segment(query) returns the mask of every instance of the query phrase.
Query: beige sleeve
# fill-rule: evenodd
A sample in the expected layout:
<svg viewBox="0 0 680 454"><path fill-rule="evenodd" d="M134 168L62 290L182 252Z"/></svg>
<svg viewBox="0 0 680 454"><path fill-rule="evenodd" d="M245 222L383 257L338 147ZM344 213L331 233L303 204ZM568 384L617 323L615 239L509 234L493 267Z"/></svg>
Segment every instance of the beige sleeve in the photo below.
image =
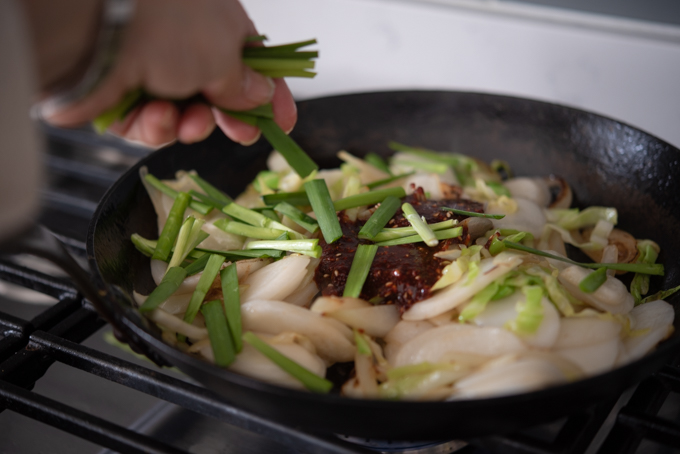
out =
<svg viewBox="0 0 680 454"><path fill-rule="evenodd" d="M37 216L39 205L39 189L43 179L43 172L41 158L43 143L29 113L36 90L30 42L19 4L14 0L2 0L0 4L0 60L2 67L0 74L0 241L25 229Z"/></svg>

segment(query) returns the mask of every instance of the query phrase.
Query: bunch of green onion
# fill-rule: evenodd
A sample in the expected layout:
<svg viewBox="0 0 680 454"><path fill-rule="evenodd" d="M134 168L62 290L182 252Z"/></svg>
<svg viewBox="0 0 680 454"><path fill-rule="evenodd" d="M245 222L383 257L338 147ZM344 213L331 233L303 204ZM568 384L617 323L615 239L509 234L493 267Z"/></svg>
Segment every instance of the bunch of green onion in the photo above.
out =
<svg viewBox="0 0 680 454"><path fill-rule="evenodd" d="M258 46L244 47L242 55L243 62L256 71L266 76L275 78L292 77L312 78L317 74L313 71L315 64L314 59L318 57L318 51L300 51L301 48L316 44L316 39L274 46ZM244 122L258 127L270 144L281 153L295 171L303 178L319 168L314 162L275 122L271 104L267 104L248 111L236 111L220 109L224 113ZM105 132L114 122L123 120L130 112L144 103L157 98L141 89L128 92L118 104L100 115L93 122L93 128L100 133ZM202 96L198 95L182 102L207 102ZM248 38L247 42L262 42L266 40L265 35Z"/></svg>

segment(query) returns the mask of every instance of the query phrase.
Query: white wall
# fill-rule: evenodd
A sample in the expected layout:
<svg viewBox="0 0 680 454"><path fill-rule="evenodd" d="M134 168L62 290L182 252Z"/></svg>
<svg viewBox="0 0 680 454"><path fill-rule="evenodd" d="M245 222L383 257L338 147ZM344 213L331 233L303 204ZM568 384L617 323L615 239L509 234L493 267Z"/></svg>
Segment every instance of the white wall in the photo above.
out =
<svg viewBox="0 0 680 454"><path fill-rule="evenodd" d="M316 37L319 42L318 76L313 80L293 79L290 84L297 99L351 92L396 89L444 89L498 93L527 97L575 106L622 120L680 146L680 27L665 26L536 7L487 2L471 8L462 0L402 1L367 0L242 0L261 33L267 34L273 44Z"/></svg>

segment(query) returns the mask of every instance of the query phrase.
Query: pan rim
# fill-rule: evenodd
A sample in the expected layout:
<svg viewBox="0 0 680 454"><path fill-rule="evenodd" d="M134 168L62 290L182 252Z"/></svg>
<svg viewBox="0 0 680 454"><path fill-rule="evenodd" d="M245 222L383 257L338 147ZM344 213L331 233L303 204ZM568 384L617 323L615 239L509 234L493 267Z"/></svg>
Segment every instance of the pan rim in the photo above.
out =
<svg viewBox="0 0 680 454"><path fill-rule="evenodd" d="M527 400L542 399L556 394L565 395L576 393L610 380L617 374L619 380L633 374L627 372L652 367L658 369L662 356L667 361L673 351L680 347L680 337L668 339L658 346L655 351L658 355L647 355L623 366L569 383L556 385L534 391L510 395L477 399L450 401L397 401L349 398L338 394L320 395L270 384L223 369L188 354L183 353L163 342L134 320L125 316L121 308L117 308L125 323L131 326L133 330L164 357L176 359L179 355L182 362L237 385L270 395L312 400L326 404L385 410L419 408L417 409L446 408L457 412L470 407L485 406L515 406ZM321 101L341 98L360 97L377 94L388 95L416 94L420 93L437 94L459 94L488 97L490 99L509 99L532 103L547 105L610 121L622 126L644 134L667 146L680 156L680 150L647 132L613 118L565 105L522 97L480 92L440 90L387 90L340 94L309 99L298 102L300 106ZM123 174L107 191L99 203L88 228L87 241L87 251L90 270L94 275L96 285L104 291L108 285L100 272L95 255L95 235L97 227L107 203L125 181L138 175L139 168L157 157L158 153L163 153L166 148L151 153ZM625 388L640 380L631 378Z"/></svg>

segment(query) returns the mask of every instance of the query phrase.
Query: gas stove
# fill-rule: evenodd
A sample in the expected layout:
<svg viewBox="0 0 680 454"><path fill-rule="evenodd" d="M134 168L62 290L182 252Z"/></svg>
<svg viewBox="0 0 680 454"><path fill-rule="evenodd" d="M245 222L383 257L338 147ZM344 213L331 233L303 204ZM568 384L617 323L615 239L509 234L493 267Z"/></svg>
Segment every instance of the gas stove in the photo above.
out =
<svg viewBox="0 0 680 454"><path fill-rule="evenodd" d="M428 443L365 439L301 431L240 411L174 369L161 369L118 343L108 327L62 272L33 257L2 256L0 266L0 453L30 453L81 454L119 452L190 453L402 453L407 454L556 453L680 453L680 366L676 360L615 400L595 405L570 416L516 433L469 440L434 440ZM679 145L677 81L680 76L680 27L544 10L499 1L449 0L344 0L271 2L260 0L242 1L257 25L276 43L316 37L320 44L319 76L312 81L290 81L296 99L347 92L408 88L465 90L511 94L576 106L625 120ZM45 157L48 179L40 222L49 228L85 268L86 228L100 198L114 181L148 151L86 130L66 131L45 127L48 152ZM445 53L431 43L444 44Z"/></svg>
<svg viewBox="0 0 680 454"><path fill-rule="evenodd" d="M680 453L680 368L675 361L614 401L594 405L568 417L513 434L501 434L479 439L418 442L361 439L334 434L312 433L281 425L232 407L217 396L173 369L161 369L116 341L110 329L62 272L31 256L4 256L0 261L1 304L0 309L0 401L1 453L92 453L127 452L190 453L402 453L406 454L481 453ZM41 220L77 259L84 264L86 228L99 198L113 181L148 151L83 131L64 131L47 128L48 150L46 161L50 178L42 199L44 208Z"/></svg>

